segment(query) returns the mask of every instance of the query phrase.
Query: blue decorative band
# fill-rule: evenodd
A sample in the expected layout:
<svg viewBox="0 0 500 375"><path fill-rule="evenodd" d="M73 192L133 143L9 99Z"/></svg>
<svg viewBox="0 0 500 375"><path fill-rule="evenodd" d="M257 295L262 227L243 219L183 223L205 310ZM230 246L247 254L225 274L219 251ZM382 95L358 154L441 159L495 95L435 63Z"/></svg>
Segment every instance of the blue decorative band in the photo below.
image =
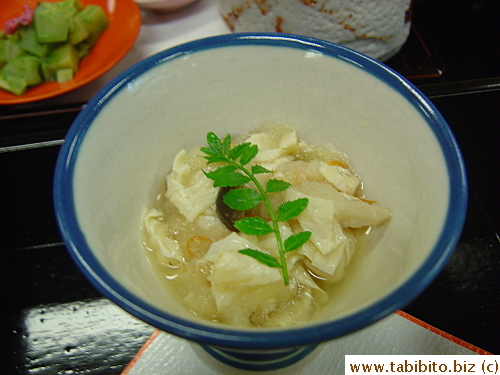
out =
<svg viewBox="0 0 500 375"><path fill-rule="evenodd" d="M201 345L202 348L214 358L228 365L241 369L253 371L265 371L274 370L289 366L297 362L305 357L313 351L317 345L312 345L295 348L280 349L272 350L243 350L217 347L206 345Z"/></svg>

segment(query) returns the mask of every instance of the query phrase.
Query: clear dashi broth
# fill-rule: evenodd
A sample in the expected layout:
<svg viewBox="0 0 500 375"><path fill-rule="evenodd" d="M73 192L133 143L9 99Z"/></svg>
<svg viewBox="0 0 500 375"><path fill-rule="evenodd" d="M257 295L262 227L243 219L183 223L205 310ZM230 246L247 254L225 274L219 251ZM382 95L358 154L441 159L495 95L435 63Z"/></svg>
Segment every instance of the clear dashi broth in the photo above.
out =
<svg viewBox="0 0 500 375"><path fill-rule="evenodd" d="M273 206L278 207L281 203L304 197L309 199L308 207L298 216L286 222L280 222L280 230L283 238L305 230L312 232L310 239L299 249L286 253L290 280L289 285L284 284L280 269L269 267L248 256L241 254L237 250L248 248L258 249L279 259L274 233L262 236L252 236L230 230L220 219L216 207L216 200L219 188L213 187L213 181L205 176L202 169L207 172L216 168L217 164L208 165L199 147L189 151L180 150L166 178L166 182L156 201L145 210L143 218L143 242L146 253L155 270L191 313L206 320L236 326L279 327L292 325L309 321L329 299L329 293L344 275L356 249L360 237L374 228L385 224L390 220L391 211L364 197L362 181L351 168L348 158L330 145L312 146L300 140L295 130L286 124L266 124L252 133L233 135L233 143L249 142L258 146L259 152L250 164L258 164L274 172L255 175L263 186L271 177L293 184L283 192L269 194ZM244 214L269 219L269 214L262 203Z"/></svg>

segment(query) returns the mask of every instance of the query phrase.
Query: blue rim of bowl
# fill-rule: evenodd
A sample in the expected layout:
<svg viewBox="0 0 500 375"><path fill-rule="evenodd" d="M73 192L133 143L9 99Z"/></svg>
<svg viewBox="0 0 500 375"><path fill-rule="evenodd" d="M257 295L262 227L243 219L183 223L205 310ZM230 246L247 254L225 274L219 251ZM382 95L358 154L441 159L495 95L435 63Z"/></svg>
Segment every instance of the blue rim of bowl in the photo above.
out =
<svg viewBox="0 0 500 375"><path fill-rule="evenodd" d="M245 349L273 349L308 345L332 339L360 329L384 317L407 304L425 289L442 269L458 242L465 219L468 191L465 169L461 153L453 135L445 120L431 102L412 84L396 72L379 62L353 50L333 43L313 38L281 33L240 33L205 38L167 49L138 62L113 79L92 98L77 117L68 132L58 157L54 178L54 202L57 222L70 254L81 270L100 292L128 312L151 325L178 336L204 344ZM405 97L426 120L441 146L450 176L450 193L448 210L442 232L430 255L415 273L402 285L374 304L346 317L330 322L298 328L291 327L287 330L252 331L224 326L203 325L169 315L150 305L125 289L106 271L92 253L78 224L73 199L72 180L79 148L91 123L104 105L118 92L137 77L154 67L184 55L215 48L237 46L274 46L316 51L345 61L359 67L377 78L382 80Z"/></svg>

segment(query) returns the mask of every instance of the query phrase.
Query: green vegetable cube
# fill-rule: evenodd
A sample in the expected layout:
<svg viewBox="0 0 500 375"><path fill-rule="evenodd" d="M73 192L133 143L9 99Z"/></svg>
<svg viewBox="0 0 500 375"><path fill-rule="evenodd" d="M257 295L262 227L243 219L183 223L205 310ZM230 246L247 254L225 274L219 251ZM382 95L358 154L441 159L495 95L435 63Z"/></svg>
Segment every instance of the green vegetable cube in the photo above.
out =
<svg viewBox="0 0 500 375"><path fill-rule="evenodd" d="M11 34L5 35L5 38L14 42L18 42L20 40L20 36L18 31L17 31L13 34Z"/></svg>
<svg viewBox="0 0 500 375"><path fill-rule="evenodd" d="M38 42L43 43L49 43L62 42L67 41L69 29L69 20L70 16L64 12L58 11L53 7L45 6L38 6L35 10L34 19ZM45 5L50 3L41 3Z"/></svg>
<svg viewBox="0 0 500 375"><path fill-rule="evenodd" d="M5 78L5 76L24 78L28 86L36 85L42 82L39 72L40 62L39 58L28 54L17 57L15 60L10 61L3 67L2 74Z"/></svg>
<svg viewBox="0 0 500 375"><path fill-rule="evenodd" d="M56 75L56 81L59 83L63 83L69 81L73 79L73 70L70 68L65 68L57 70Z"/></svg>
<svg viewBox="0 0 500 375"><path fill-rule="evenodd" d="M69 42L74 45L75 45L87 39L90 34L89 30L84 23L81 18L73 17L70 19L70 23Z"/></svg>
<svg viewBox="0 0 500 375"><path fill-rule="evenodd" d="M84 41L76 45L75 46L76 51L77 50L80 61L81 60L87 56L90 52L91 47L89 43Z"/></svg>
<svg viewBox="0 0 500 375"><path fill-rule="evenodd" d="M24 54L24 52L20 45L18 41L9 39L6 39L6 42L4 48L6 62L11 61L23 54Z"/></svg>
<svg viewBox="0 0 500 375"><path fill-rule="evenodd" d="M92 45L94 45L102 33L108 26L109 20L106 14L102 8L96 5L91 4L87 6L80 12L74 17L76 23L81 23L88 30L89 34L87 41Z"/></svg>
<svg viewBox="0 0 500 375"><path fill-rule="evenodd" d="M5 65L7 61L5 48L6 46L7 41L4 39L0 39L0 69Z"/></svg>
<svg viewBox="0 0 500 375"><path fill-rule="evenodd" d="M47 10L50 12L55 13L64 14L70 17L74 15L83 9L83 3L79 0L64 0L62 1L57 1L53 3L44 2L40 2L39 7L43 8L43 10Z"/></svg>
<svg viewBox="0 0 500 375"><path fill-rule="evenodd" d="M16 95L22 95L26 91L27 85L26 80L23 78L15 76L11 76L0 74L0 88L12 93ZM2 72L3 74L3 69Z"/></svg>
<svg viewBox="0 0 500 375"><path fill-rule="evenodd" d="M50 44L40 43L39 44L34 26L30 26L20 29L21 39L19 44L23 50L39 57L43 57L47 55L50 49Z"/></svg>
<svg viewBox="0 0 500 375"><path fill-rule="evenodd" d="M77 50L73 46L68 43L60 46L53 50L48 56L43 59L42 64L42 69L43 75L46 80L51 80L55 78L56 73L59 69L70 68L75 74L77 70L79 62Z"/></svg>

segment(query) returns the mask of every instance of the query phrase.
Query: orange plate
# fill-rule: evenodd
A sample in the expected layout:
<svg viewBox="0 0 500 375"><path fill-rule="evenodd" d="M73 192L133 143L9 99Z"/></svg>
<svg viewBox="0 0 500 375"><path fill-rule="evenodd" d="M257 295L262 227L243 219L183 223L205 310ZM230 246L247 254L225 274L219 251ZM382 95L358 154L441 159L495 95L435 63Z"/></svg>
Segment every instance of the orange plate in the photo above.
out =
<svg viewBox="0 0 500 375"><path fill-rule="evenodd" d="M94 4L101 6L106 12L110 20L109 25L92 49L89 55L80 62L79 69L75 75L73 80L60 84L56 82L47 82L28 89L24 95L17 96L0 89L0 105L9 105L26 103L41 100L56 96L80 87L104 74L122 59L134 44L139 32L141 24L141 18L139 8L133 0L82 0L83 5ZM21 14L23 9L23 3L34 9L39 0L0 0L0 26L2 30L6 21ZM43 0L50 2L55 2L58 0Z"/></svg>

